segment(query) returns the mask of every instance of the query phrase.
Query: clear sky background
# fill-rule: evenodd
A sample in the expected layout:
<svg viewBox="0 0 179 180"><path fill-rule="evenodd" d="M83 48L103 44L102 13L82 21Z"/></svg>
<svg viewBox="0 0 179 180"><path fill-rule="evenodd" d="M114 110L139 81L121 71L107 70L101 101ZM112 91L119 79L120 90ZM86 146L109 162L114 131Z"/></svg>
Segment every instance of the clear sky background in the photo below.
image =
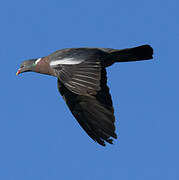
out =
<svg viewBox="0 0 179 180"><path fill-rule="evenodd" d="M108 180L160 180L179 180L179 174L179 84L179 54L179 4L178 0L127 0L123 1L115 0L35 0L28 1L19 0L1 0L0 5L0 60L1 64L0 77L1 81L0 98L0 180L70 180L74 179L93 180L99 179ZM22 60L45 56L59 49L70 47L95 47L126 48L136 46L149 43L154 49L154 61L115 64L108 69L108 83L112 96L116 119L116 130L118 137L114 144L103 147L92 141L82 129L73 117L64 102L57 89L56 78L34 73L26 73L17 78L15 74Z"/></svg>

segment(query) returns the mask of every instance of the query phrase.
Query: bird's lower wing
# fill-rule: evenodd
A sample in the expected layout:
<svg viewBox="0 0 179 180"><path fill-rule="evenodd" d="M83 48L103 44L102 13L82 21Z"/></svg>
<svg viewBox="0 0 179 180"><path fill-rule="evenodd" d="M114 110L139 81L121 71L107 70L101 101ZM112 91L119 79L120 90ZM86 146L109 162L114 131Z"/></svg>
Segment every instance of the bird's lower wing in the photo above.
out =
<svg viewBox="0 0 179 180"><path fill-rule="evenodd" d="M93 95L80 95L73 92L68 89L63 83L63 82L58 79L58 87L59 91L63 97L72 113L82 127L93 140L104 146L105 146L105 141L112 144L112 140L111 137L116 138L114 122L115 122L114 112L112 104L111 96L109 92L109 89L106 84L107 79L106 78L106 70L103 68L101 71L101 79L100 83L102 88Z"/></svg>

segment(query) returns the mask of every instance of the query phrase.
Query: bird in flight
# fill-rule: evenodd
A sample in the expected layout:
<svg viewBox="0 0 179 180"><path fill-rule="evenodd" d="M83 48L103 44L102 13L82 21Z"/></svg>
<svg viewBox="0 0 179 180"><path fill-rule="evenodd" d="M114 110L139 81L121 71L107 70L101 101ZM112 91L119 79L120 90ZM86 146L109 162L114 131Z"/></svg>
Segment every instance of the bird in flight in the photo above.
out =
<svg viewBox="0 0 179 180"><path fill-rule="evenodd" d="M107 84L106 67L110 66L117 62L129 62L134 61L147 60L152 59L153 51L152 47L149 45L143 45L138 47L123 49L122 50L107 48L70 48L59 50L47 56L39 58L27 60L22 63L16 74L17 75L21 73L28 72L30 71L53 76L57 77L58 89L60 93L63 97L66 103L73 115L81 126L92 139L101 145L105 147L105 142L112 144L114 139L118 138L115 132L115 119L113 106L111 96Z"/></svg>

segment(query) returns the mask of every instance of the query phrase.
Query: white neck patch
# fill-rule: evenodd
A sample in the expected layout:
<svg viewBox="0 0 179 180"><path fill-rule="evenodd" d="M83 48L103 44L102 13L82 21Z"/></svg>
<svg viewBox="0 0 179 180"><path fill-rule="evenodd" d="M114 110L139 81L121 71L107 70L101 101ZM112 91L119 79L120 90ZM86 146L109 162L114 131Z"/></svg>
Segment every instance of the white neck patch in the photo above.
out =
<svg viewBox="0 0 179 180"><path fill-rule="evenodd" d="M35 61L35 65L36 64L43 58L39 58Z"/></svg>
<svg viewBox="0 0 179 180"><path fill-rule="evenodd" d="M65 65L70 65L79 64L83 61L79 60L74 60L74 58L65 58L63 59L52 61L50 63L51 66L54 66L62 64Z"/></svg>

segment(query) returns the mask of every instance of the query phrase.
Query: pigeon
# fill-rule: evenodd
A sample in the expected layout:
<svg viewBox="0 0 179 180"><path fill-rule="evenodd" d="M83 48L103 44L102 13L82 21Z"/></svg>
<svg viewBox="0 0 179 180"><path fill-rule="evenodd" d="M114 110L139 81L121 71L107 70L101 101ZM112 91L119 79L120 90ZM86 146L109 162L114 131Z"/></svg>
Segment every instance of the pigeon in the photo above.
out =
<svg viewBox="0 0 179 180"><path fill-rule="evenodd" d="M48 75L57 77L58 90L62 96L73 115L81 126L90 137L96 142L103 146L107 143L113 144L113 140L117 138L115 131L115 121L114 110L112 101L107 82L106 68L110 66L115 63L122 62L128 62L145 60L149 60L153 58L153 50L151 46L146 44L138 47L122 49L102 48L68 48L59 50L47 56L39 58L30 59L22 62L16 74L17 76L21 73L28 72L35 72Z"/></svg>

